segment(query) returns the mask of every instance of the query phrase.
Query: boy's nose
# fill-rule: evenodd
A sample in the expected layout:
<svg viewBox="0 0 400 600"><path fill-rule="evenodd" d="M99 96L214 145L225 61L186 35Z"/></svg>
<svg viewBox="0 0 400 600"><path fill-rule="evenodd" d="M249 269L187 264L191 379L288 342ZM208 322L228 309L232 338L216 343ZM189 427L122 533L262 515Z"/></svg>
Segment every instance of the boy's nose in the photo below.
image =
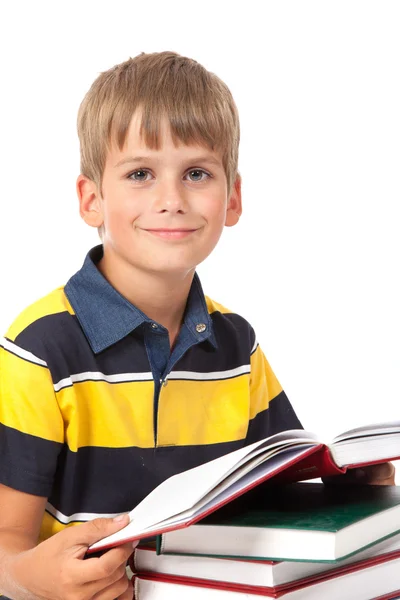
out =
<svg viewBox="0 0 400 600"><path fill-rule="evenodd" d="M187 204L186 193L181 182L169 180L158 184L156 189L154 191L155 194L154 207L157 212L161 212L165 211L170 212L186 212L187 208Z"/></svg>

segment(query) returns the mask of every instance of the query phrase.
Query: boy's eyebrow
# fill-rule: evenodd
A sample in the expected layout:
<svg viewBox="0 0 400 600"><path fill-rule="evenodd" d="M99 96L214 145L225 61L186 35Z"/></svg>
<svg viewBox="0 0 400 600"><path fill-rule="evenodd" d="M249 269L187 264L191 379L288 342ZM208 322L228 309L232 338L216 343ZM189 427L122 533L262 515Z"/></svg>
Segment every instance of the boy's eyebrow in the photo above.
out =
<svg viewBox="0 0 400 600"><path fill-rule="evenodd" d="M134 157L129 157L122 159L114 165L114 168L129 164L140 163L151 160L154 162L157 162L157 158L148 156L138 156ZM222 166L222 162L216 158L209 156L198 156L200 157L195 157L187 160L187 162L193 163L193 164L202 162L203 163L205 162L219 166Z"/></svg>

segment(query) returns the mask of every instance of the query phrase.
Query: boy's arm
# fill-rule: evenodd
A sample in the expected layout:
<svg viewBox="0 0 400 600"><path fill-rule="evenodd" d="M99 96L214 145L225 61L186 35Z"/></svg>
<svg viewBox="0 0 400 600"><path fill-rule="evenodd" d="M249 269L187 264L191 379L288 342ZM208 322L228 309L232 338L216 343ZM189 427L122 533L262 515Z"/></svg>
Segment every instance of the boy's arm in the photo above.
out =
<svg viewBox="0 0 400 600"><path fill-rule="evenodd" d="M88 600L104 594L104 598L119 598L123 600L131 600L133 592L131 584L127 578L125 566L127 560L132 552L132 545L126 545L109 551L99 558L84 559L88 546L125 526L129 520L126 514L119 519L99 519L77 526L68 528L36 546L47 498L30 495L0 484L0 593L16 600Z"/></svg>
<svg viewBox="0 0 400 600"><path fill-rule="evenodd" d="M51 339L43 342L30 330L15 337L0 339L0 484L0 589L0 593L16 600L81 600L116 598L132 600L132 587L126 576L125 563L132 551L132 545L113 549L98 558L84 559L88 547L95 542L120 529L129 522L127 515L120 521L100 519L65 529L37 545L47 498L51 492L60 452L65 442L63 416L59 408L47 359Z"/></svg>
<svg viewBox="0 0 400 600"><path fill-rule="evenodd" d="M36 545L47 499L15 490L4 485L0 484L0 554L4 551L10 554L20 552L29 549ZM0 557L0 564L4 564L2 559ZM0 578L2 574L0 570Z"/></svg>

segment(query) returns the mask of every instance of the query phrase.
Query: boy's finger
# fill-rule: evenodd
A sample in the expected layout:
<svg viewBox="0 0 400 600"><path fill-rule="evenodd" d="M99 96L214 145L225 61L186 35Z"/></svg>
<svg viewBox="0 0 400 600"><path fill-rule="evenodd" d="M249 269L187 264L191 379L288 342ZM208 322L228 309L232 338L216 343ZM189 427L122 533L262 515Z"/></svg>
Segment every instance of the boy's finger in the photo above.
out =
<svg viewBox="0 0 400 600"><path fill-rule="evenodd" d="M81 574L85 581L98 581L111 578L116 571L122 566L124 570L130 556L134 550L132 544L126 544L107 551L102 556L94 558L87 557L89 558L82 562L82 569Z"/></svg>
<svg viewBox="0 0 400 600"><path fill-rule="evenodd" d="M389 462L379 464L363 466L362 468L350 469L344 474L330 477L324 477L322 481L326 484L341 485L357 484L364 485L395 485L395 468L393 464Z"/></svg>
<svg viewBox="0 0 400 600"><path fill-rule="evenodd" d="M122 564L110 575L104 578L96 578L96 565L92 569L92 565L88 571L86 564L84 569L85 573L82 578L82 571L79 571L79 581L77 577L75 580L79 585L80 588L86 592L86 597L93 599L95 595L108 588L109 588L122 578L126 577L126 568L125 564Z"/></svg>
<svg viewBox="0 0 400 600"><path fill-rule="evenodd" d="M89 546L109 535L118 531L129 524L129 516L126 514L113 518L98 518L83 524L80 528L81 529L80 534L82 538L82 531L85 538L85 545ZM85 528L84 533L83 528Z"/></svg>
<svg viewBox="0 0 400 600"><path fill-rule="evenodd" d="M119 597L118 600L133 600L134 598L134 586L133 581L130 581L127 589L124 594Z"/></svg>
<svg viewBox="0 0 400 600"><path fill-rule="evenodd" d="M391 462L381 463L382 464L369 465L357 470L359 473L358 475L359 479L364 478L365 482L372 485L381 485L394 484L395 467Z"/></svg>
<svg viewBox="0 0 400 600"><path fill-rule="evenodd" d="M83 558L87 548L96 542L118 531L124 527L129 523L129 516L125 514L114 518L98 518L79 525L75 527L68 528L61 532L58 539L64 548L70 547L71 549L76 548L76 557Z"/></svg>
<svg viewBox="0 0 400 600"><path fill-rule="evenodd" d="M112 584L104 587L99 587L97 592L92 594L92 600L108 600L111 598L115 599L124 597L128 591L128 596L125 597L131 599L133 598L133 589L129 580L126 575L123 576ZM128 590L132 591L131 595Z"/></svg>

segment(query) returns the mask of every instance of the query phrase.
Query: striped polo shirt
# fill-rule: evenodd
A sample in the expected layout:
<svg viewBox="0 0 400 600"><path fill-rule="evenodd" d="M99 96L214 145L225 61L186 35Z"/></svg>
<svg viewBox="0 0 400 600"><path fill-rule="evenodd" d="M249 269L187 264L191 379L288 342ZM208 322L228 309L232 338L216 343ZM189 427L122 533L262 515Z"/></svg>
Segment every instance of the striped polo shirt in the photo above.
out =
<svg viewBox="0 0 400 600"><path fill-rule="evenodd" d="M181 329L174 347L170 349L167 329L150 319L118 293L101 274L96 265L102 256L102 245L90 251L82 267L68 282L28 308L18 317L0 342L0 482L12 488L48 498L41 531L42 540L69 525L100 516L110 516L131 510L157 485L170 476L285 429L301 428L301 424L257 343L254 332L246 320L204 296L197 274L192 283Z"/></svg>

